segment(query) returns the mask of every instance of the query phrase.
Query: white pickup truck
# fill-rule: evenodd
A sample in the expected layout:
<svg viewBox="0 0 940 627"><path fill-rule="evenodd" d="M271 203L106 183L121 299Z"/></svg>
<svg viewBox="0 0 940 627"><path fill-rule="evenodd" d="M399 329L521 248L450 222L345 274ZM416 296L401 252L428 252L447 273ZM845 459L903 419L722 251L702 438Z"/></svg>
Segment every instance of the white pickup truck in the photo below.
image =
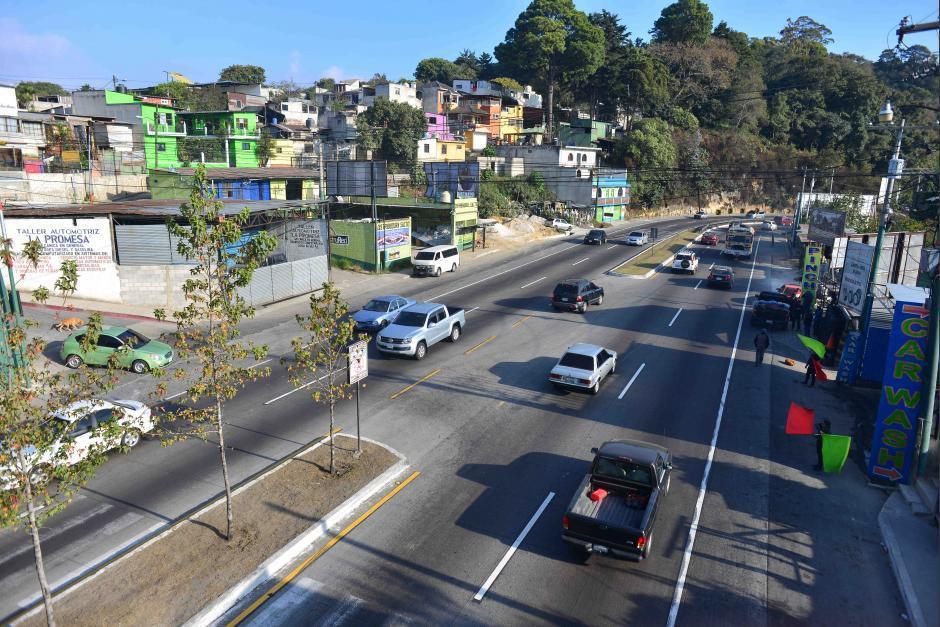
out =
<svg viewBox="0 0 940 627"><path fill-rule="evenodd" d="M376 342L378 350L385 353L409 356L419 360L423 359L429 347L445 339L454 342L458 341L465 323L465 311L461 308L452 308L441 304L424 302L412 305L401 310L394 323L379 332Z"/></svg>

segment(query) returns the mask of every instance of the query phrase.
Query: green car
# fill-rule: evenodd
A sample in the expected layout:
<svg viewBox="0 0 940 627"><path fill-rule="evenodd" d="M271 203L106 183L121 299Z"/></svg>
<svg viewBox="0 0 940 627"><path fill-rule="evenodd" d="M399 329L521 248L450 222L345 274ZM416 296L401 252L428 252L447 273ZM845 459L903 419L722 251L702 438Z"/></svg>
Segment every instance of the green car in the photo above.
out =
<svg viewBox="0 0 940 627"><path fill-rule="evenodd" d="M101 331L94 349L90 351L83 350L82 344L84 332L74 333L65 340L60 351L60 356L67 366L74 369L85 363L92 365L106 365L114 352L120 350L118 364L139 374L146 373L149 369L164 367L173 360L173 352L170 346L162 342L152 340L126 327L104 327Z"/></svg>

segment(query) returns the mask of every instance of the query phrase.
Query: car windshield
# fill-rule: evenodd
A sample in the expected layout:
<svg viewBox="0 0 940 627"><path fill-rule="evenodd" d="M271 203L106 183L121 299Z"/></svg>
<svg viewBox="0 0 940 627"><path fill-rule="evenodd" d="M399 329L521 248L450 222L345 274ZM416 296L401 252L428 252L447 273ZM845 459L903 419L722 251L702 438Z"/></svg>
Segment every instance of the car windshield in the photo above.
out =
<svg viewBox="0 0 940 627"><path fill-rule="evenodd" d="M378 299L373 299L368 302L362 309L366 311L377 312L388 312L389 302L390 301Z"/></svg>
<svg viewBox="0 0 940 627"><path fill-rule="evenodd" d="M574 284L559 284L554 290L556 295L561 296L573 296L578 294L578 286Z"/></svg>
<svg viewBox="0 0 940 627"><path fill-rule="evenodd" d="M145 345L150 342L150 339L132 330L128 329L117 336L120 341L131 348L137 348Z"/></svg>
<svg viewBox="0 0 940 627"><path fill-rule="evenodd" d="M591 230L588 235L594 237L599 237L603 236L604 232L600 230Z"/></svg>
<svg viewBox="0 0 940 627"><path fill-rule="evenodd" d="M621 481L628 481L648 486L653 484L650 468L638 465L630 461L599 457L596 462L593 474L597 476L609 478Z"/></svg>
<svg viewBox="0 0 940 627"><path fill-rule="evenodd" d="M435 255L433 252L421 251L416 254L415 257L416 260L433 260Z"/></svg>
<svg viewBox="0 0 940 627"><path fill-rule="evenodd" d="M423 327L427 316L427 314L410 311L403 311L398 317L395 322L395 325L413 327Z"/></svg>
<svg viewBox="0 0 940 627"><path fill-rule="evenodd" d="M570 352L564 355L559 362L560 366L590 371L594 371L594 357Z"/></svg>
<svg viewBox="0 0 940 627"><path fill-rule="evenodd" d="M644 233L635 231L633 232L631 232L629 236L632 237L642 237Z"/></svg>

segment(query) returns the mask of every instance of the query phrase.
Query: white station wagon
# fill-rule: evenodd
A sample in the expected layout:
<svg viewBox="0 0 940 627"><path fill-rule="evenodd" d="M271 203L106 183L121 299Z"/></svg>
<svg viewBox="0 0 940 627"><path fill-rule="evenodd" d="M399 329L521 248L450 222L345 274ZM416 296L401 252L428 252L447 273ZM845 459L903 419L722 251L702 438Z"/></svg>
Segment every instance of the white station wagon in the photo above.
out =
<svg viewBox="0 0 940 627"><path fill-rule="evenodd" d="M616 351L599 346L583 343L570 346L550 372L549 381L557 387L579 390L587 390L594 394L598 393L601 380L615 372L617 356Z"/></svg>

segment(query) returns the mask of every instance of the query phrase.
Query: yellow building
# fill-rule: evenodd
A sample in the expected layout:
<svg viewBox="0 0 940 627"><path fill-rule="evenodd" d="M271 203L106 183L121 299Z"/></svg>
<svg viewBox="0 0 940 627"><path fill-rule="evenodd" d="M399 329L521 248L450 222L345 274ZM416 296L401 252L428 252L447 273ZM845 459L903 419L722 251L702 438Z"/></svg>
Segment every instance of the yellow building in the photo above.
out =
<svg viewBox="0 0 940 627"><path fill-rule="evenodd" d="M434 138L424 138L418 140L418 161L445 161L449 162L456 161L460 162L465 161L466 147L465 141L456 139L450 140L445 140Z"/></svg>
<svg viewBox="0 0 940 627"><path fill-rule="evenodd" d="M501 110L500 117L500 138L504 141L516 143L523 129L523 107L520 105L504 105Z"/></svg>
<svg viewBox="0 0 940 627"><path fill-rule="evenodd" d="M272 139L271 152L267 165L269 167L290 167L294 166L293 157L294 159L294 142L290 139Z"/></svg>

